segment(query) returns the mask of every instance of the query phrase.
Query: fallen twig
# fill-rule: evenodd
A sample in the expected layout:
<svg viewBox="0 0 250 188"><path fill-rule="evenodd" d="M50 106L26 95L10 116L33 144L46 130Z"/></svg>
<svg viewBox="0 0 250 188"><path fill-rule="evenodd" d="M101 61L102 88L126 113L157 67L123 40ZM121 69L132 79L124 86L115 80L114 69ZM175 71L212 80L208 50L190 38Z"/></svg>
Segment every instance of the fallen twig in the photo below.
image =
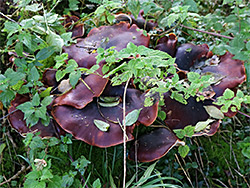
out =
<svg viewBox="0 0 250 188"><path fill-rule="evenodd" d="M30 169L31 167L32 166L25 167L27 166L22 166L21 169L22 170L20 170L13 176L7 180L1 183L0 184L1 187L3 185L10 182L15 179L23 172Z"/></svg>
<svg viewBox="0 0 250 188"><path fill-rule="evenodd" d="M180 24L180 26L185 28L188 29L199 32L211 35L219 37L226 38L232 40L235 38L229 36L223 35L217 33L205 31L198 29L193 28Z"/></svg>

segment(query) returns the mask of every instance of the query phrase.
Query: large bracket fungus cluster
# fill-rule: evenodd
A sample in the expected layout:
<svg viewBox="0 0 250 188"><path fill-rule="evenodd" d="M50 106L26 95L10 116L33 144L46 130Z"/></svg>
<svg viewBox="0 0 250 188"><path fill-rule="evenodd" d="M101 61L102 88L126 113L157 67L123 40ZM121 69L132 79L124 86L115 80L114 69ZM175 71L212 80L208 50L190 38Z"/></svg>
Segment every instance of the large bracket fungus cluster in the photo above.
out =
<svg viewBox="0 0 250 188"><path fill-rule="evenodd" d="M136 122L134 122L126 128L127 142L134 139L133 133L134 127L140 125L151 126L157 118L158 110L158 100L156 99L151 107L144 107L145 96L147 91L141 91L136 88L128 88L125 101L123 101L124 85L116 86L112 86L108 79L103 77L102 70L105 60L99 62L99 67L94 74L82 75L76 86L63 94L55 95L52 104L47 108L48 112L53 118L47 127L42 126L40 120L36 125L29 129L27 127L24 118L24 114L19 110L15 110L18 105L30 100L28 96L21 95L17 95L12 104L9 110L10 113L9 120L13 128L22 134L37 130L41 132L40 136L47 137L64 134L64 131L72 134L76 139L81 140L91 145L101 147L108 147L117 145L123 143L123 130L121 126L123 119L123 102L125 102L125 109L127 114L135 110L140 110L139 116ZM183 104L172 99L170 91L164 94L164 105L159 108L167 114L164 120L164 127L156 128L149 134L143 135L137 140L130 150L129 157L131 159L146 162L155 160L165 155L172 147L178 143L182 143L176 136L173 130L178 129L182 129L189 125L195 126L198 122L207 120L211 117L206 108L208 106L216 106L212 103L218 97L222 95L226 88L234 89L246 79L244 66L242 61L233 59L233 55L228 52L222 56L214 56L207 45L182 44L177 48L177 38L174 34L170 34L159 39L155 49L166 52L176 59L176 69L181 80L185 78L189 71L195 71L202 75L207 74L220 75L220 79L218 83L214 84L208 93L205 100L197 102L196 97L191 97L187 100L187 104ZM117 51L124 49L130 41L137 46L142 45L149 48L150 39L149 35L145 36L142 31L138 27L144 28L146 26L147 31L152 30L157 24L153 22L146 22L143 18L143 11L141 11L137 19L123 14L116 16L117 20L121 22L111 26L102 26L91 30L88 34L86 38L78 38L77 43L63 48L64 52L68 54L69 59L74 59L80 67L89 68L96 64L96 50L100 47L106 49L114 46ZM45 86L58 87L60 83L56 81L55 77L57 69L48 69L43 75L43 82ZM195 133L194 136L215 134L220 124L220 119L212 120L207 128ZM74 29L83 30L82 25L73 27L74 37L82 36ZM228 113L229 117L236 113Z"/></svg>

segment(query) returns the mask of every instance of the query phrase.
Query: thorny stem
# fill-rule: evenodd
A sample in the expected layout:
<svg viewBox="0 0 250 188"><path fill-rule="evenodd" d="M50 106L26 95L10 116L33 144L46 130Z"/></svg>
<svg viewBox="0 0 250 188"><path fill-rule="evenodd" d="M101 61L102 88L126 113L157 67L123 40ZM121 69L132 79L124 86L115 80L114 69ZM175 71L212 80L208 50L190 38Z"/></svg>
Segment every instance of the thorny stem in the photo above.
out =
<svg viewBox="0 0 250 188"><path fill-rule="evenodd" d="M222 35L217 33L205 31L193 28L180 24L180 26L185 28L188 29L199 32L211 35L215 36L229 39L233 40L235 38L228 36Z"/></svg>
<svg viewBox="0 0 250 188"><path fill-rule="evenodd" d="M82 175L81 176L81 172L80 175L84 185L85 185L86 188L88 188L87 184L86 184L84 179ZM67 153L71 161L71 162L75 162L74 161L72 157L68 151Z"/></svg>
<svg viewBox="0 0 250 188"><path fill-rule="evenodd" d="M124 90L123 99L123 146L124 154L123 152L124 156L123 155L124 159L124 165L123 180L123 188L125 188L126 184L126 124L125 120L126 114L126 93L127 89L130 79L131 78L129 78L126 83Z"/></svg>

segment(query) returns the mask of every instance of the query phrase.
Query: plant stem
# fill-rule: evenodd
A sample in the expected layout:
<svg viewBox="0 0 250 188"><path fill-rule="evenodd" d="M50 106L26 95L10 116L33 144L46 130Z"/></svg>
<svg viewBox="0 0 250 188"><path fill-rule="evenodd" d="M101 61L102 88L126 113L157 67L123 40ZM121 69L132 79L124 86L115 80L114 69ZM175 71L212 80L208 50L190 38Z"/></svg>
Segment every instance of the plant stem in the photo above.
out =
<svg viewBox="0 0 250 188"><path fill-rule="evenodd" d="M83 177L77 168L78 173L79 172L84 185L85 185L86 188L88 188L88 187ZM75 162L74 161L72 157L68 151L67 153L71 161L71 162Z"/></svg>
<svg viewBox="0 0 250 188"><path fill-rule="evenodd" d="M211 35L219 37L226 38L231 40L235 39L233 37L227 36L212 32L205 31L193 28L180 24L180 26L185 28L188 29L199 32Z"/></svg>
<svg viewBox="0 0 250 188"><path fill-rule="evenodd" d="M244 113L240 111L237 112L239 113L249 118L250 118L250 115Z"/></svg>
<svg viewBox="0 0 250 188"><path fill-rule="evenodd" d="M124 159L124 166L123 181L123 188L125 188L126 184L126 124L125 120L126 114L126 93L129 81L130 81L130 78L129 78L126 83L124 90L123 99L123 146L124 154L123 152L124 156L123 155Z"/></svg>

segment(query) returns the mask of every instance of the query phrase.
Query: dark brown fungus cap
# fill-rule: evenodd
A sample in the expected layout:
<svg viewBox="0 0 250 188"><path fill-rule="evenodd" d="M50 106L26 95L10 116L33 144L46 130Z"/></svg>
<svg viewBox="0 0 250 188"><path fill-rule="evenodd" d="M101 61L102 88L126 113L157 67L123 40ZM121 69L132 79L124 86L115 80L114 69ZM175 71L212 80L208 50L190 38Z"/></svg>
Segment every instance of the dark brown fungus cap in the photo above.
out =
<svg viewBox="0 0 250 188"><path fill-rule="evenodd" d="M159 128L154 130L150 133L146 135L141 136L135 143L131 148L129 154L129 159L134 160L136 160L140 162L150 162L158 159L162 157L167 154L169 150L179 142L180 142L176 136L169 130L165 128Z"/></svg>
<svg viewBox="0 0 250 188"><path fill-rule="evenodd" d="M16 112L16 107L21 104L30 100L30 99L27 95L23 95L17 94L15 99L11 102L11 106L8 111L10 114L8 117L8 119L10 123L12 128L13 128L20 134L24 136L26 135L24 134L31 132L35 133L36 132L40 132L40 135L42 138L47 137L57 137L60 135L66 134L65 133L57 124L57 123L52 120L50 122L48 126L44 126L40 121L35 125L30 128L28 128L24 119L24 114L21 110L17 110Z"/></svg>
<svg viewBox="0 0 250 188"><path fill-rule="evenodd" d="M207 52L209 52L209 48L206 44L200 45L196 45L189 43L185 44L184 44L179 47L178 48L176 54L176 59L175 63L179 66L177 67L184 70L189 70L189 68L193 66L196 60L198 61L199 60L204 57L204 58L211 55L212 54Z"/></svg>
<svg viewBox="0 0 250 188"><path fill-rule="evenodd" d="M216 93L214 97L217 98L217 97L222 95L226 88L228 88L232 90L242 83L246 80L246 74L244 64L244 62L240 60L233 59L233 55L231 53L227 52L225 52L227 53L220 57L220 62L218 65L214 66L209 66L205 67L202 71L202 73L215 73L220 75L224 77L219 83L219 84L213 86L213 89Z"/></svg>
<svg viewBox="0 0 250 188"><path fill-rule="evenodd" d="M68 47L63 47L64 52L69 54L69 58L74 60L78 63L80 67L84 67L89 68L96 63L95 55L96 56L95 50L100 47L107 49L113 46L116 46L116 50L120 51L121 49L126 48L127 44L131 42L138 46L141 45L148 47L150 38L148 34L148 36L144 36L142 31L137 31L138 27L135 25L129 26L131 25L127 23L122 22L112 26L102 26L98 28L95 28L91 30L86 38L77 40L77 44L74 44Z"/></svg>
<svg viewBox="0 0 250 188"><path fill-rule="evenodd" d="M168 127L173 130L174 129L183 129L185 126L190 125L196 125L197 122L202 121L206 121L209 117L209 116L204 107L203 108L204 104L203 102L197 102L195 98L193 97L189 97L191 98L187 99L188 104L183 104L175 100L170 98L170 94L165 92L164 97L165 105L161 107L161 110L165 112L166 113L166 117L165 122Z"/></svg>
<svg viewBox="0 0 250 188"><path fill-rule="evenodd" d="M42 81L46 87L54 87L58 86L59 82L56 81L56 76L55 78L57 70L55 69L46 69L43 74Z"/></svg>
<svg viewBox="0 0 250 188"><path fill-rule="evenodd" d="M135 18L132 14L131 16L132 20L132 24L138 25L137 26L141 29L143 29L147 31L148 33L151 30L153 30L155 26L156 27L158 24L154 21L152 20L146 21L143 16L144 14L144 10L140 10L138 15L136 20Z"/></svg>
<svg viewBox="0 0 250 188"><path fill-rule="evenodd" d="M144 107L145 95L147 93L142 93L138 90L136 89L128 88L126 94L126 113L128 113L134 110L134 109L138 109L142 108L142 109L139 116L138 121L139 122L144 125L147 126L151 125L155 120L157 116L158 112L158 101L155 101L155 102L152 106L148 107ZM121 98L122 100L124 91L124 86L112 86L108 85L104 91L102 96L117 96ZM122 103L120 103L118 107L119 108L105 108L101 107L100 109L103 114L106 117L111 117L109 118L113 117L108 115L113 113L111 112L113 111L117 111L122 114ZM116 117L114 117L113 121L117 121Z"/></svg>
<svg viewBox="0 0 250 188"><path fill-rule="evenodd" d="M62 16L65 18L63 24L66 29L67 27L67 30L68 32L72 32L72 38L76 38L81 37L84 35L84 24L80 23L72 26L72 24L75 24L78 20L79 22L79 18L77 16L73 16L66 15Z"/></svg>
<svg viewBox="0 0 250 188"><path fill-rule="evenodd" d="M97 99L96 99L87 105L82 109L77 109L73 107L69 106L55 106L52 114L55 119L60 126L66 131L71 133L76 139L82 140L91 145L102 147L108 147L113 146L119 144L123 142L123 137L122 130L118 122L122 123L123 119L123 106L121 94L124 90L124 86L119 86L117 87L113 87L113 89L104 91L105 97L110 96L114 97L114 96L118 97L119 104L109 107L101 105ZM137 121L145 125L150 125L156 119L157 115L158 105L157 101L153 106L149 107L144 107L144 100L145 96L139 91L135 89L128 89L126 97L126 114L136 109L142 108L139 117ZM100 120L105 122L110 125L109 129L105 132L98 129L94 123L94 120ZM128 141L133 139L132 133L134 128L135 124L127 127L127 131Z"/></svg>
<svg viewBox="0 0 250 188"><path fill-rule="evenodd" d="M79 109L85 108L84 107L93 100L93 97L97 97L100 96L106 85L108 81L108 79L102 77L102 67L101 67L95 72L99 73L99 75L93 74L88 75L84 80L80 81L79 82L77 86L64 94L58 97L54 100L54 105L69 105Z"/></svg>
<svg viewBox="0 0 250 188"><path fill-rule="evenodd" d="M100 114L98 110L97 102L95 101L89 103L85 108L81 109L77 109L73 107L69 106L56 106L52 112L52 114L59 125L67 132L71 133L76 139L81 140L91 145L101 147L108 147L123 143L123 132L119 124L109 121ZM96 125L94 124L94 120L100 120L105 122L110 125L109 129L105 132L98 129ZM132 133L135 125L126 128L126 133L129 141L133 139ZM122 114L115 111L111 111L113 112L108 116L110 117L122 119Z"/></svg>
<svg viewBox="0 0 250 188"><path fill-rule="evenodd" d="M157 45L155 49L158 50L163 51L167 53L173 57L175 56L176 50L177 38L175 34L171 33L168 37L166 36L163 37L158 40Z"/></svg>

